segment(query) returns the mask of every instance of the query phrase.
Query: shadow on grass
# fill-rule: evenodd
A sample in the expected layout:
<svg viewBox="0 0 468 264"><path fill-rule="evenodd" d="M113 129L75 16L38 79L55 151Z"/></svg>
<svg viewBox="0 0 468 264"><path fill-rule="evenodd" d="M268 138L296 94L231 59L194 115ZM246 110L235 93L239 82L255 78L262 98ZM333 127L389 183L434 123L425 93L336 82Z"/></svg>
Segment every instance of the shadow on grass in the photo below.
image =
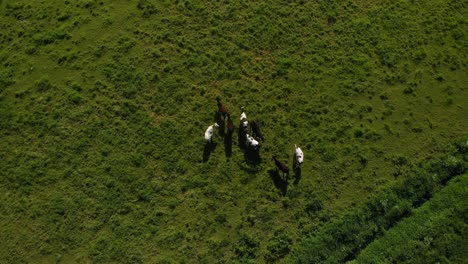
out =
<svg viewBox="0 0 468 264"><path fill-rule="evenodd" d="M295 168L294 171L295 179L293 183L294 185L298 185L302 177L302 174L301 167L297 167L299 168Z"/></svg>
<svg viewBox="0 0 468 264"><path fill-rule="evenodd" d="M225 121L222 117L221 113L217 112L215 114L215 122L219 125L218 132L221 137L224 137L225 135L225 128L226 126Z"/></svg>
<svg viewBox="0 0 468 264"><path fill-rule="evenodd" d="M252 149L251 147L247 147L245 150L244 154L244 158L246 162L247 163L254 166L258 165L261 161L260 153L260 149L256 150Z"/></svg>
<svg viewBox="0 0 468 264"><path fill-rule="evenodd" d="M242 123L239 124L238 135L238 145L240 149L245 150L246 148L246 133L244 129L242 127Z"/></svg>
<svg viewBox="0 0 468 264"><path fill-rule="evenodd" d="M211 154L215 149L217 145L217 143L213 143L214 142L210 143L206 143L204 148L203 155L203 162L207 162L208 161Z"/></svg>
<svg viewBox="0 0 468 264"><path fill-rule="evenodd" d="M252 176L253 176L260 172L262 169L259 165L261 161L261 159L259 155L259 150L256 151L250 148L246 148L244 151L244 161L239 163L241 169Z"/></svg>
<svg viewBox="0 0 468 264"><path fill-rule="evenodd" d="M232 133L230 132L228 132L224 138L225 154L227 158L230 158L232 155Z"/></svg>
<svg viewBox="0 0 468 264"><path fill-rule="evenodd" d="M294 175L295 179L293 183L294 185L298 185L302 177L302 171L300 165L298 167L296 156L294 153L292 164L293 162Z"/></svg>
<svg viewBox="0 0 468 264"><path fill-rule="evenodd" d="M279 171L274 169L270 169L268 172L270 176L271 180L272 179L275 186L279 191L280 189L281 194L284 196L286 195L288 186L288 181L286 176L286 179L280 176Z"/></svg>

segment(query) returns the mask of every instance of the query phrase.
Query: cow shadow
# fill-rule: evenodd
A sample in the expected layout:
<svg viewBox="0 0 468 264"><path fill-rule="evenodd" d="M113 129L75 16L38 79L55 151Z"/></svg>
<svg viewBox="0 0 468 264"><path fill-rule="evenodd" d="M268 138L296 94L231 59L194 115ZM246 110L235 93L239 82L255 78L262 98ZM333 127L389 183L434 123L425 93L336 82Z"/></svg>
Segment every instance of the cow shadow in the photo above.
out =
<svg viewBox="0 0 468 264"><path fill-rule="evenodd" d="M260 149L255 150L251 147L246 147L244 154L244 158L246 162L250 164L255 166L261 163L260 150Z"/></svg>
<svg viewBox="0 0 468 264"><path fill-rule="evenodd" d="M300 166L296 168L294 168L294 174L295 178L293 183L294 185L298 185L302 177L302 171Z"/></svg>
<svg viewBox="0 0 468 264"><path fill-rule="evenodd" d="M219 125L218 132L221 137L224 137L225 135L225 129L226 125L221 113L220 112L216 112L215 115L215 122Z"/></svg>
<svg viewBox="0 0 468 264"><path fill-rule="evenodd" d="M302 177L302 173L301 166L297 166L297 159L295 153L293 156L293 163L292 161L294 173L294 178L295 178L293 183L294 185L298 185Z"/></svg>
<svg viewBox="0 0 468 264"><path fill-rule="evenodd" d="M246 139L247 139L246 135L247 135L245 131L242 127L242 124L239 125L238 134L238 145L240 149L246 149Z"/></svg>
<svg viewBox="0 0 468 264"><path fill-rule="evenodd" d="M212 143L206 143L204 147L203 156L203 162L207 162L209 159L211 154L215 149L217 145L217 143L216 143L210 142Z"/></svg>
<svg viewBox="0 0 468 264"><path fill-rule="evenodd" d="M284 197L286 195L288 187L288 183L287 176L285 180L282 176L281 178L279 171L274 169L270 169L268 172L275 186L281 193Z"/></svg>
<svg viewBox="0 0 468 264"><path fill-rule="evenodd" d="M229 158L232 156L232 133L228 132L224 138L225 155L228 159Z"/></svg>

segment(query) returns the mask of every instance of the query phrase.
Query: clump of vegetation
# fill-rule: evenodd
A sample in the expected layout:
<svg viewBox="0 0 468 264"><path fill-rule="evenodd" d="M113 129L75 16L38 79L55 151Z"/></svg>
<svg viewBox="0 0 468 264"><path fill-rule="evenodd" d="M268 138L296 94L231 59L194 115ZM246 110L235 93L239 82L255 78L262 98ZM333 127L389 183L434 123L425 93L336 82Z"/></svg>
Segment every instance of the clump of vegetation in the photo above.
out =
<svg viewBox="0 0 468 264"><path fill-rule="evenodd" d="M143 16L146 17L146 18L151 16L152 15L157 13L157 9L156 9L154 4L147 0L139 0L137 7L139 9L143 12Z"/></svg>
<svg viewBox="0 0 468 264"><path fill-rule="evenodd" d="M280 259L285 257L290 251L291 250L292 238L286 233L282 231L275 231L273 237L269 242L267 246L268 253L265 257L268 263L269 262L274 262Z"/></svg>
<svg viewBox="0 0 468 264"><path fill-rule="evenodd" d="M36 88L38 92L43 92L51 89L54 87L50 82L48 77L47 76L43 76L34 83L34 87Z"/></svg>
<svg viewBox="0 0 468 264"><path fill-rule="evenodd" d="M254 237L246 234L242 234L244 235L241 235L235 246L234 251L237 256L238 256L239 260L247 262L250 261L255 260L258 254L259 245L259 241Z"/></svg>
<svg viewBox="0 0 468 264"><path fill-rule="evenodd" d="M3 89L15 83L13 79L13 69L9 68L7 68L0 71L0 91L1 93Z"/></svg>

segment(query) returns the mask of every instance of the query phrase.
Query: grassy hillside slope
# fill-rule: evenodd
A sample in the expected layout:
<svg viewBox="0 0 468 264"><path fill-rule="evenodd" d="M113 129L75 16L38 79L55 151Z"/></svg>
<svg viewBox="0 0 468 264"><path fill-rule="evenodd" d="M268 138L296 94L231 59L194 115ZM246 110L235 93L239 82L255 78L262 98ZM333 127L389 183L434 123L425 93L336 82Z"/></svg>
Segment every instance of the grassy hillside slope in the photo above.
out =
<svg viewBox="0 0 468 264"><path fill-rule="evenodd" d="M447 187L437 194L428 202L414 212L412 216L398 224L395 228L391 230L381 239L375 241L364 250L353 263L456 263L461 263L466 262L466 236L468 227L466 221L466 214L467 208L465 200L467 196L468 175L463 175L450 182Z"/></svg>
<svg viewBox="0 0 468 264"><path fill-rule="evenodd" d="M303 239L315 234L328 222L349 213L388 186L404 181L410 171L422 161L441 154L449 143L465 135L468 128L466 5L463 1L334 1L259 1L137 0L133 1L81 0L76 1L2 0L0 4L0 243L0 261L7 263L41 262L88 263L190 263L261 262L288 261L287 256ZM253 163L238 146L237 133L233 136L232 156L228 155L220 132L215 137L216 147L205 163L203 131L215 121L216 100L219 95L237 119L242 105L246 106L248 118L259 122L266 137L257 163ZM300 145L306 154L300 177L291 177L288 184L279 178L270 159L273 153L291 166L294 143Z"/></svg>

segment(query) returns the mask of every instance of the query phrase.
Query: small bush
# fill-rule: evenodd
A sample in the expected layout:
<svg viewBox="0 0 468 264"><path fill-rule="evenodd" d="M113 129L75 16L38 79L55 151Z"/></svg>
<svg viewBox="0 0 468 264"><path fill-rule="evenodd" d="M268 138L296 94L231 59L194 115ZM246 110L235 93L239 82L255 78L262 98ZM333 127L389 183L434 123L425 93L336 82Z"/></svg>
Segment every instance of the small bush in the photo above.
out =
<svg viewBox="0 0 468 264"><path fill-rule="evenodd" d="M315 214L323 208L322 204L315 194L311 193L306 196L305 210L309 215L313 215Z"/></svg>
<svg viewBox="0 0 468 264"><path fill-rule="evenodd" d="M13 79L13 71L11 68L8 68L0 70L0 92L6 87L11 85L15 83Z"/></svg>
<svg viewBox="0 0 468 264"><path fill-rule="evenodd" d="M44 46L52 43L58 40L66 39L70 39L71 35L64 29L58 29L60 30L46 32L38 33L33 36L33 39L37 46L38 45L42 45Z"/></svg>
<svg viewBox="0 0 468 264"><path fill-rule="evenodd" d="M93 8L96 3L96 0L81 0L80 2L80 6L85 7L83 8L89 9Z"/></svg>
<svg viewBox="0 0 468 264"><path fill-rule="evenodd" d="M274 262L280 259L285 257L290 252L290 248L292 243L292 238L286 233L282 231L276 231L273 238L268 242L267 249L268 253L265 257L268 262Z"/></svg>
<svg viewBox="0 0 468 264"><path fill-rule="evenodd" d="M414 89L412 87L408 86L404 88L403 93L408 95L410 94L414 94Z"/></svg>
<svg viewBox="0 0 468 264"><path fill-rule="evenodd" d="M234 249L235 254L241 259L247 260L250 259L254 259L257 257L259 248L259 240L246 234L242 234L238 241L237 242Z"/></svg>
<svg viewBox="0 0 468 264"><path fill-rule="evenodd" d="M147 18L148 17L152 15L157 13L157 10L154 5L150 1L146 0L139 0L138 5L137 3L137 8L143 12L143 16Z"/></svg>
<svg viewBox="0 0 468 264"><path fill-rule="evenodd" d="M121 37L117 42L117 51L120 52L126 53L132 48L136 45L136 41L128 37Z"/></svg>
<svg viewBox="0 0 468 264"><path fill-rule="evenodd" d="M453 97L447 97L445 104L448 106L452 105L454 102L454 101Z"/></svg>
<svg viewBox="0 0 468 264"><path fill-rule="evenodd" d="M364 134L363 130L358 128L359 129L355 129L354 132L354 136L357 138L359 138L363 136Z"/></svg>
<svg viewBox="0 0 468 264"><path fill-rule="evenodd" d="M83 100L84 99L81 93L75 90L68 90L67 95L68 95L68 99L74 104L80 104Z"/></svg>
<svg viewBox="0 0 468 264"><path fill-rule="evenodd" d="M38 80L34 83L34 87L40 92L43 92L52 89L54 87L50 82L48 77L47 76L43 76L42 78Z"/></svg>

